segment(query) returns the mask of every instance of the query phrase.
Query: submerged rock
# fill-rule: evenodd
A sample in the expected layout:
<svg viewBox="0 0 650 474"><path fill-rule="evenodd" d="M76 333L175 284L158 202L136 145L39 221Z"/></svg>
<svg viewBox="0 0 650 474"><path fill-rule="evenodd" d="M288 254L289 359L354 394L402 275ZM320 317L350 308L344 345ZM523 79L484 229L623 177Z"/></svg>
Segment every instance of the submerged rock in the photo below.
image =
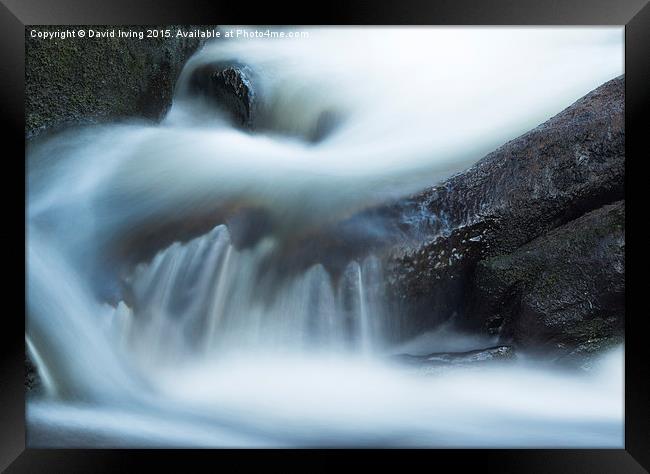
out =
<svg viewBox="0 0 650 474"><path fill-rule="evenodd" d="M434 353L426 355L421 355L402 354L393 356L393 361L418 369L427 373L434 372L450 368L467 367L465 368L480 367L487 363L504 362L515 360L516 355L514 349L510 346L503 345L489 348L462 352L448 352Z"/></svg>

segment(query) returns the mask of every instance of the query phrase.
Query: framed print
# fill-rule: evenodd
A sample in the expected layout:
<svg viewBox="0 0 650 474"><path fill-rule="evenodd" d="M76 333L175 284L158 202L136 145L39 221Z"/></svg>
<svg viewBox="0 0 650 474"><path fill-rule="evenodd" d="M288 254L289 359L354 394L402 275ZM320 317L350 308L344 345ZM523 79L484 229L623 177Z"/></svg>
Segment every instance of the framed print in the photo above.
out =
<svg viewBox="0 0 650 474"><path fill-rule="evenodd" d="M219 462L254 463L285 459L333 468L360 454L386 465L423 462L511 472L646 472L648 464L648 395L640 314L627 300L635 293L629 231L631 178L646 149L641 119L648 106L650 6L632 0L618 4L566 2L553 8L536 2L406 2L402 6L354 3L336 10L322 8L321 18L197 2L195 8L170 2L101 5L97 2L4 2L2 16L6 158L23 177L25 208L14 213L24 246L23 310L11 310L3 377L3 466L10 472L108 472L137 469L154 457L168 468ZM19 279L11 276L7 296L19 300Z"/></svg>

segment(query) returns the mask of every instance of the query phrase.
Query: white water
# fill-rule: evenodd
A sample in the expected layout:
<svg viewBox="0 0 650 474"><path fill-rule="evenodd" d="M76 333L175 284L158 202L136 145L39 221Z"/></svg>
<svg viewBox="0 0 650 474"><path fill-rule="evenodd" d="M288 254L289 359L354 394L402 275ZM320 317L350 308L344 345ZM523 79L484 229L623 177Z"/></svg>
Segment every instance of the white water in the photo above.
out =
<svg viewBox="0 0 650 474"><path fill-rule="evenodd" d="M227 228L222 224L206 235L184 244L177 243L156 255L150 264L140 264L129 279L137 309L136 315L122 302L118 307L114 330L127 350L137 352L149 369L153 369L166 358L195 360L202 357L220 358L229 353L253 353L303 352L310 353L369 352L371 346L380 346L382 342L381 325L385 316L382 312L385 306L381 266L376 258L368 257L360 264L352 261L339 280L335 282L320 263L299 274L278 282L278 274L263 271L261 266L274 249L273 241L267 238L253 248L239 251L231 245Z"/></svg>
<svg viewBox="0 0 650 474"><path fill-rule="evenodd" d="M288 238L352 214L363 207L431 185L560 111L622 70L622 29L537 29L362 29L311 30L310 39L217 42L209 44L190 61L181 76L175 104L161 125L121 124L73 130L31 145L29 152L27 269L28 303L27 339L47 378L48 394L28 406L29 439L36 445L235 446L622 446L622 350L589 375L566 374L522 362L488 370L451 372L427 377L382 362L385 355L400 350L389 342L399 329L399 315L391 314L384 295L381 260L373 256L350 262L340 278L330 275L320 263L290 276L267 264ZM246 208L260 208L271 217L271 232L250 248L235 249L223 225L184 244L176 243L134 269L107 253L140 226L179 220L212 211L216 204L222 218ZM234 129L205 104L187 96L185 84L195 67L215 60L235 60L251 65L267 131L253 134ZM413 342L421 351L466 350L472 338L442 333ZM340 117L342 123L319 143L306 142L324 111ZM113 309L100 295L117 286L120 277L132 294Z"/></svg>

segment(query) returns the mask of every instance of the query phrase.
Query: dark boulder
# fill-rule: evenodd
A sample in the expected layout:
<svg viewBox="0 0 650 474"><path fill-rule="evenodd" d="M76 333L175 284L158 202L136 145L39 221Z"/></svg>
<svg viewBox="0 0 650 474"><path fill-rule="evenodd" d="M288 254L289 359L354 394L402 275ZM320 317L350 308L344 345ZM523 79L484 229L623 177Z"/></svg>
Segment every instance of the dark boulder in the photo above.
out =
<svg viewBox="0 0 650 474"><path fill-rule="evenodd" d="M256 99L252 81L253 73L249 67L242 65L230 63L217 62L203 65L194 70L189 80L189 94L204 96L228 115L234 124L250 130L254 125Z"/></svg>
<svg viewBox="0 0 650 474"><path fill-rule="evenodd" d="M478 264L475 277L475 298L471 310L473 319L488 332L499 334L501 340L555 358L580 361L592 354L622 341L625 306L625 208L623 200L591 212L528 243L511 253L488 258Z"/></svg>
<svg viewBox="0 0 650 474"><path fill-rule="evenodd" d="M73 124L97 122L134 117L156 120L160 119L171 104L176 81L185 62L204 41L197 38L177 38L173 35L169 38L103 38L97 41L86 38L48 39L31 38L28 27L26 31L25 68L26 89L25 100L26 121L25 132L28 139L47 129L54 129ZM156 26L131 26L128 30L145 33ZM39 30L55 31L61 28L54 26L41 26ZM92 26L97 30L113 29L118 27ZM175 30L175 26L160 27Z"/></svg>
<svg viewBox="0 0 650 474"><path fill-rule="evenodd" d="M469 311L475 268L480 260L512 252L533 239L590 211L624 197L625 152L624 133L624 78L620 77L604 84L546 122L489 154L469 169L428 190L392 205L391 215L401 214L400 231L408 237L394 247L389 278L399 312L411 321L411 332L432 327L456 314L459 321L472 325L474 317Z"/></svg>

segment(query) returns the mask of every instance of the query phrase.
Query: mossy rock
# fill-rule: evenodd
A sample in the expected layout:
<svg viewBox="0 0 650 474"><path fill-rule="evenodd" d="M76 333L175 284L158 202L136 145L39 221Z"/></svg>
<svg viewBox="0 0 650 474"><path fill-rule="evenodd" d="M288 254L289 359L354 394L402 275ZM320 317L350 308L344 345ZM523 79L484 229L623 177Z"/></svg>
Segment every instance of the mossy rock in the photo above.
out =
<svg viewBox="0 0 650 474"><path fill-rule="evenodd" d="M625 205L623 200L593 211L530 242L513 252L485 259L477 265L475 281L477 295L472 310L476 318L483 321L486 330L500 334L502 340L561 359L580 359L580 355L589 356L622 342L625 307ZM501 322L498 326L494 324L495 317Z"/></svg>
<svg viewBox="0 0 650 474"><path fill-rule="evenodd" d="M201 44L201 40L196 38L133 38L90 38L42 39L30 37L30 30L53 31L68 29L90 28L70 26L41 26L26 28L25 70L26 74L26 120L25 129L26 137L30 138L47 129L56 129L70 124L99 122L130 117L139 117L152 120L160 119L171 104L175 84L184 63ZM177 27L132 26L118 28L145 33L147 29L168 28L175 31ZM119 27L93 26L95 30L114 29Z"/></svg>

